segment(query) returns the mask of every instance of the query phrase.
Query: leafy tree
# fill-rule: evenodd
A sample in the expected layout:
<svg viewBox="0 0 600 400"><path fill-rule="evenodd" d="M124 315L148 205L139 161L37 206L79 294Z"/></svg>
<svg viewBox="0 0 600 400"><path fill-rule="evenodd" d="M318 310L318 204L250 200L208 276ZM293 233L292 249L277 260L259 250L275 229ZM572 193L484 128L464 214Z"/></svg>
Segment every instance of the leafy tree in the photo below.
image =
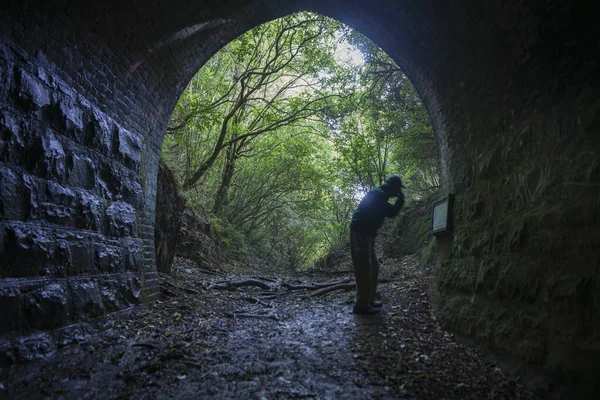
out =
<svg viewBox="0 0 600 400"><path fill-rule="evenodd" d="M216 209L220 209L225 201L226 191L235 169L234 165L239 156L252 154L248 150L256 137L319 115L327 104L327 100L335 96L330 83L323 85L319 74L333 70L335 66L327 39L335 31L338 24L324 17L311 14L296 14L258 27L247 33L221 51L202 74L202 80L216 81L216 87L210 87L211 91L193 94L194 83L190 86L187 110L178 109L173 123L168 130L172 132L180 132L193 121L203 124L202 128L210 139L211 149L197 166L190 163L183 186L188 189L198 182L217 160L222 151L227 151L227 164L223 170L223 177Z"/></svg>
<svg viewBox="0 0 600 400"><path fill-rule="evenodd" d="M365 37L334 21L312 13L300 13L259 26L229 44L206 63L188 85L174 111L163 149L163 156L175 173L191 203L209 213L228 248L241 254L247 248L268 262L283 267L296 268L308 265L347 239L349 218L363 192L382 183L388 174L401 172L410 182L415 199L436 188L437 182L437 157L433 133L424 107L410 82L387 55ZM338 53L341 43L361 51L365 63L350 64L341 60Z"/></svg>
<svg viewBox="0 0 600 400"><path fill-rule="evenodd" d="M391 152L388 165L403 175L410 183L412 195L417 198L429 195L439 188L439 158L434 133L427 112L417 91L394 61L376 45L358 32L353 31L348 34L348 40L360 49L365 59L365 66L361 75L363 87L367 88L360 96L360 109L369 110L369 117L380 122L378 127L381 131L376 134L389 136L392 141Z"/></svg>

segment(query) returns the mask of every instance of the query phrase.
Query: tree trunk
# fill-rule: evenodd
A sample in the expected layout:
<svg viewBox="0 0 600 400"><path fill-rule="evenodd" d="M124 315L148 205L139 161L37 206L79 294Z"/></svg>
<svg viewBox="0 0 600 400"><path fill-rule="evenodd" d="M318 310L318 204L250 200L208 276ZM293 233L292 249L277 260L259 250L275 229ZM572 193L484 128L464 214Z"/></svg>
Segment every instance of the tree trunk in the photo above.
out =
<svg viewBox="0 0 600 400"><path fill-rule="evenodd" d="M233 145L228 147L227 153L220 186L216 194L213 210L213 214L219 215L223 209L228 203L228 192L235 170L235 165L237 158L237 146Z"/></svg>

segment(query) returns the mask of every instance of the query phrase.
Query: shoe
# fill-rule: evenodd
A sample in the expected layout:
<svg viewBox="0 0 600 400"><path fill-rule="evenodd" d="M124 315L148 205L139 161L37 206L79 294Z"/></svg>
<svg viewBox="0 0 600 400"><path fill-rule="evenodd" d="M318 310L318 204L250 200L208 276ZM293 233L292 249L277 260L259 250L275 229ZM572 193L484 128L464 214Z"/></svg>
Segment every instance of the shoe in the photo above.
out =
<svg viewBox="0 0 600 400"><path fill-rule="evenodd" d="M382 308L383 306L383 302L378 300L371 301L369 305L374 308Z"/></svg>
<svg viewBox="0 0 600 400"><path fill-rule="evenodd" d="M353 309L353 313L359 315L370 315L375 314L381 311L381 308L377 308L369 306L357 306L355 305Z"/></svg>

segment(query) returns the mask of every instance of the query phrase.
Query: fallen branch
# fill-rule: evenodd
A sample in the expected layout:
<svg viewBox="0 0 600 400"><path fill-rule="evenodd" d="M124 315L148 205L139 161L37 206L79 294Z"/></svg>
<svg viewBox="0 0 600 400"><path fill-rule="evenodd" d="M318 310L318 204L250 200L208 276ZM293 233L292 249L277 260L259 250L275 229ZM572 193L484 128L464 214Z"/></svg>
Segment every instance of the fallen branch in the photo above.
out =
<svg viewBox="0 0 600 400"><path fill-rule="evenodd" d="M261 300L271 300L279 298L281 298L290 294L294 293L293 291L290 291L286 292L278 293L272 294L274 293L262 294L257 295L259 296Z"/></svg>
<svg viewBox="0 0 600 400"><path fill-rule="evenodd" d="M260 295L262 300L269 300L274 299L279 297L279 295L277 294L271 294L267 295Z"/></svg>
<svg viewBox="0 0 600 400"><path fill-rule="evenodd" d="M346 279L345 279L334 281L318 283L314 283L314 286L317 288L324 288L350 282L354 279L348 278Z"/></svg>
<svg viewBox="0 0 600 400"><path fill-rule="evenodd" d="M209 289L215 289L219 290L223 289L228 290L236 289L241 287L245 287L252 286L261 288L265 290L272 290L271 286L264 282L256 279L245 279L247 280L233 281L226 281L228 282L214 284L209 286Z"/></svg>
<svg viewBox="0 0 600 400"><path fill-rule="evenodd" d="M316 285L312 284L305 284L295 285L286 283L282 283L282 285L281 286L289 290L313 290L318 288Z"/></svg>
<svg viewBox="0 0 600 400"><path fill-rule="evenodd" d="M355 283L341 283L339 284L323 288L320 289L313 292L309 295L309 297L313 297L325 294L333 291L340 290L351 290L355 288Z"/></svg>
<svg viewBox="0 0 600 400"><path fill-rule="evenodd" d="M274 283L278 282L276 278L265 277L263 276L257 276L255 277L251 277L251 279L255 279L257 280L269 282Z"/></svg>
<svg viewBox="0 0 600 400"><path fill-rule="evenodd" d="M347 279L325 282L319 282L307 284L301 284L295 285L286 283L282 283L281 287L284 287L289 290L313 290L333 286L344 283L349 283L353 279L347 278Z"/></svg>
<svg viewBox="0 0 600 400"><path fill-rule="evenodd" d="M199 266L195 267L196 270L202 273L213 275L223 275L225 274L219 271L206 269L207 268L197 267Z"/></svg>

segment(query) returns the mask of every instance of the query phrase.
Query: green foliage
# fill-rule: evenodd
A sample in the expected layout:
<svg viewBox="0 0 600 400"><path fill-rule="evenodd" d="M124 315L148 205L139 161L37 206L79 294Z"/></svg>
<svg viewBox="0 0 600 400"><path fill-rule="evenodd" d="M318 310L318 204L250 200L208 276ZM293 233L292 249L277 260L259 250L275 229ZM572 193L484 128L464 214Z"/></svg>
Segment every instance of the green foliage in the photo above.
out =
<svg viewBox="0 0 600 400"><path fill-rule="evenodd" d="M391 59L369 40L337 22L312 13L298 13L257 27L230 43L205 64L189 84L175 108L163 148L163 156L183 187L191 205L214 213L210 221L213 231L237 259L243 259L243 252L252 251L268 262L286 268L305 268L348 237L349 218L363 192L382 183L387 175L400 172L417 189L411 196L419 197L420 190L431 190L437 183L437 157L433 133L425 110L415 90ZM340 42L360 50L365 62L356 64L339 61Z"/></svg>

